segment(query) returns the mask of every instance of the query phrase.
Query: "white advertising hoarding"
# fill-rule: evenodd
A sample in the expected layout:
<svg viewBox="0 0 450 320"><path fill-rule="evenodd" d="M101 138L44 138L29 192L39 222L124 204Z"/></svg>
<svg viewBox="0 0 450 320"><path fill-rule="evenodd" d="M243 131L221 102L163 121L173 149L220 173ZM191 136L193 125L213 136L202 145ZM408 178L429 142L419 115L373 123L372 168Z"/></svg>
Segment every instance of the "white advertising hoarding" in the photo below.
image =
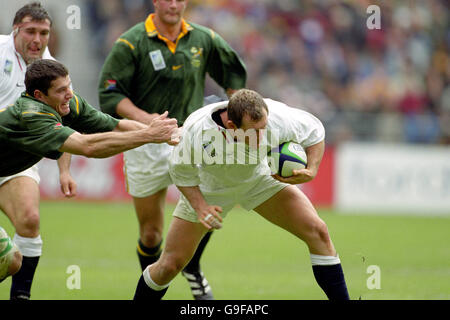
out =
<svg viewBox="0 0 450 320"><path fill-rule="evenodd" d="M338 209L343 212L376 213L399 213L433 215L450 215L450 147L444 146L381 144L346 143L337 148L335 174L335 204Z"/></svg>

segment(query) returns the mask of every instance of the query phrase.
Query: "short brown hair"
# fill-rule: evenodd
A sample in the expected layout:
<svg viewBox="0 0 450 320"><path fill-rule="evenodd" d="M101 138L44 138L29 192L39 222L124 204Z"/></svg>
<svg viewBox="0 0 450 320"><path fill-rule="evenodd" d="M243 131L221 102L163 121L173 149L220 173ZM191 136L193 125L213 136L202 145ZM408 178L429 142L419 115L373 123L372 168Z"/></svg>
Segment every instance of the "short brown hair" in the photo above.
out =
<svg viewBox="0 0 450 320"><path fill-rule="evenodd" d="M24 6L17 11L14 18L13 22L13 26L18 24L22 22L22 21L26 16L30 16L32 19L32 21L38 21L49 20L51 26L52 24L52 20L49 14L45 8L38 2L33 2Z"/></svg>
<svg viewBox="0 0 450 320"><path fill-rule="evenodd" d="M228 119L232 121L239 129L242 124L242 120L245 114L249 115L250 119L254 121L258 121L264 117L263 108L268 115L268 108L263 98L260 94L255 91L247 89L241 89L237 91L230 97L227 110L228 115Z"/></svg>
<svg viewBox="0 0 450 320"><path fill-rule="evenodd" d="M68 75L68 71L66 67L62 64L54 60L46 59L42 59L34 62L28 66L25 77L25 83L26 91L29 95L34 96L34 91L38 90L42 92L46 95L48 95L48 90L51 86L51 82L56 79L61 77L65 77Z"/></svg>

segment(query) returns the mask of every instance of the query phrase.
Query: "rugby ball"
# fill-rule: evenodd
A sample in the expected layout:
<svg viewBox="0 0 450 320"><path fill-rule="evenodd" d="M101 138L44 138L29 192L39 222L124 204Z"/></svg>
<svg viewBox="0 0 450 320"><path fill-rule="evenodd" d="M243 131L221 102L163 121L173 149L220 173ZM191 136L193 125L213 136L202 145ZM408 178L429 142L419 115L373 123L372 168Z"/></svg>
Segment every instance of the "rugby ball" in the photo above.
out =
<svg viewBox="0 0 450 320"><path fill-rule="evenodd" d="M293 142L285 142L274 148L269 151L268 155L268 159L269 165L273 174L277 174L283 177L287 177L292 176L293 170L297 170L304 169L307 164L307 159L306 152L300 144Z"/></svg>

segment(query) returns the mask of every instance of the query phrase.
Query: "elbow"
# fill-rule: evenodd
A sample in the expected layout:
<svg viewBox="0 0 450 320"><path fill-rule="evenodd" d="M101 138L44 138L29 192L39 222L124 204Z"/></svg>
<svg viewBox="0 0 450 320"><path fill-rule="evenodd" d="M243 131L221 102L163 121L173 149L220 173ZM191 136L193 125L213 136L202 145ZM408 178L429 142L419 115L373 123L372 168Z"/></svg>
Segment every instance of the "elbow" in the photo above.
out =
<svg viewBox="0 0 450 320"><path fill-rule="evenodd" d="M83 146L83 152L82 150L83 156L90 158L98 158L97 149L96 151L95 145L89 144L85 144L87 145Z"/></svg>

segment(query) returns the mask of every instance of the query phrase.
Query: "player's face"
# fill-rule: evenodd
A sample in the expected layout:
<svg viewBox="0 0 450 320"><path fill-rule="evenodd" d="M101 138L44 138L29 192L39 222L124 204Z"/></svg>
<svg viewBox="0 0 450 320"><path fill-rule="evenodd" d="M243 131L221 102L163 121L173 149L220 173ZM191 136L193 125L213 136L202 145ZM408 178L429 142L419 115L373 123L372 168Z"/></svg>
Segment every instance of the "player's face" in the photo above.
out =
<svg viewBox="0 0 450 320"><path fill-rule="evenodd" d="M70 113L69 102L73 97L73 93L71 89L71 81L69 76L58 78L52 81L49 89L47 95L44 95L41 91L38 99L44 102L53 108L62 116L64 116Z"/></svg>
<svg viewBox="0 0 450 320"><path fill-rule="evenodd" d="M188 0L152 0L155 8L155 13L162 22L169 25L175 25L179 23L182 18L187 5Z"/></svg>
<svg viewBox="0 0 450 320"><path fill-rule="evenodd" d="M245 143L250 147L256 149L258 148L263 138L263 135L267 125L267 113L264 109L264 116L259 120L255 121L251 119L249 115L245 114L242 120L241 129L243 129L246 134L245 137Z"/></svg>
<svg viewBox="0 0 450 320"><path fill-rule="evenodd" d="M36 60L41 59L49 41L50 29L50 21L46 19L42 21L32 21L31 16L26 16L21 23L14 25L13 28L15 33L14 40L16 51L20 54L27 64L30 64Z"/></svg>

